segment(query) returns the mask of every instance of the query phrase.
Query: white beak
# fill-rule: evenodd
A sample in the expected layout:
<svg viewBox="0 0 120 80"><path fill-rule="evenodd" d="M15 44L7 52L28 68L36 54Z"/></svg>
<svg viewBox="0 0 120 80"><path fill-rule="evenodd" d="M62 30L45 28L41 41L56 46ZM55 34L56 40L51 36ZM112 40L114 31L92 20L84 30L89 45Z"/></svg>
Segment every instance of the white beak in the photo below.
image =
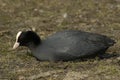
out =
<svg viewBox="0 0 120 80"><path fill-rule="evenodd" d="M15 42L15 45L14 43L13 49L15 49L20 46L18 45L21 43Z"/></svg>

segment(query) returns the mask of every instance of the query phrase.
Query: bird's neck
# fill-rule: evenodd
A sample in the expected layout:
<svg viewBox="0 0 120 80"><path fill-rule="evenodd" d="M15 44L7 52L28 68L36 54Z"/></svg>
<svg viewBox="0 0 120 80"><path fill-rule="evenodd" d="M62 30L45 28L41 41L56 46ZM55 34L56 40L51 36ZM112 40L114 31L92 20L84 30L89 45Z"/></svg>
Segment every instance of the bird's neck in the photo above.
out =
<svg viewBox="0 0 120 80"><path fill-rule="evenodd" d="M32 41L27 44L27 46L31 51L35 51L38 46L42 43L42 41L39 36L36 36Z"/></svg>
<svg viewBox="0 0 120 80"><path fill-rule="evenodd" d="M30 44L29 42L27 46L31 51L32 52L36 50L36 49L40 44L41 43L37 44L37 45L32 42Z"/></svg>

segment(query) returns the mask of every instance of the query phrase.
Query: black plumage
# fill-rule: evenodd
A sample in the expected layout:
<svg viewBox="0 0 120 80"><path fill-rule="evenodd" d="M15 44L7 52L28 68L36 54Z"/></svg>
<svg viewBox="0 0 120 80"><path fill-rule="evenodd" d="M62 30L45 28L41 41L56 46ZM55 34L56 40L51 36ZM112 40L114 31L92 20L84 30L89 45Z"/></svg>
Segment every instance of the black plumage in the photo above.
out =
<svg viewBox="0 0 120 80"><path fill-rule="evenodd" d="M94 33L84 32L85 31L70 30L66 30L68 31L64 31L58 32L48 37L44 40L38 39L39 37L36 33L31 31L23 32L21 34L22 38L20 37L19 36L18 41L20 44L24 43L24 39L25 40L25 44L21 46L27 46L32 52L35 57L40 60L57 61L65 61L77 59L83 57L85 57L100 54L105 53L106 50L115 43L115 41L106 36ZM36 44L36 39L37 41L38 44ZM23 35L26 33L28 35ZM35 34L34 36L30 34Z"/></svg>

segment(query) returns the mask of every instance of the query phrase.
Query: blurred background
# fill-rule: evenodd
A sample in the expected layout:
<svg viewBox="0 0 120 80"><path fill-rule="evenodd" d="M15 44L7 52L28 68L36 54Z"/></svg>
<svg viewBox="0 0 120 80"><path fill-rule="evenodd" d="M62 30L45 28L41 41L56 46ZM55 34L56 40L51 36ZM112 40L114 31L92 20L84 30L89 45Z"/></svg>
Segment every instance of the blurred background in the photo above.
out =
<svg viewBox="0 0 120 80"><path fill-rule="evenodd" d="M0 79L10 79L15 80L17 79L22 80L31 78L40 80L74 80L72 79L79 80L111 80L116 79L114 80L119 80L120 72L120 57L114 57L109 59L103 60L98 61L97 59L93 60L89 60L82 62L83 61L73 62L66 62L62 63L63 65L60 63L52 64L48 62L42 62L36 61L36 59L30 55L29 51L24 48L20 48L14 51L12 50L11 49L15 41L15 37L18 31L27 30L35 30L41 37L43 39L48 36L58 31L67 30L79 30L101 34L106 35L115 40L117 43L112 47L108 50L108 53L113 54L120 54L120 0L0 0L0 66ZM38 75L38 73L40 77L29 77L32 75ZM44 73L41 75L39 74Z"/></svg>

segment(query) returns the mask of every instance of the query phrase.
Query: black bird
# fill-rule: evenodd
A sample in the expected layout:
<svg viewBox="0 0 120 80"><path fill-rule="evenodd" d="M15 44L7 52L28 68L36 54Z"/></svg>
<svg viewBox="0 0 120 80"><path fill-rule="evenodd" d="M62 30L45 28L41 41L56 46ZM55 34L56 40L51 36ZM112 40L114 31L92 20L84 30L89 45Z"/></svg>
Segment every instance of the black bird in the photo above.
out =
<svg viewBox="0 0 120 80"><path fill-rule="evenodd" d="M15 49L19 46L24 46L28 47L31 51L34 57L35 57L39 60L52 61L65 61L74 60L79 58L84 57L95 55L105 53L106 50L115 43L115 41L111 39L106 36L94 33L84 32L85 31L71 30L68 30L64 31L58 32L50 36L44 40L41 40L40 38L35 32L31 31L19 31L16 36L16 41L13 47L13 49Z"/></svg>

